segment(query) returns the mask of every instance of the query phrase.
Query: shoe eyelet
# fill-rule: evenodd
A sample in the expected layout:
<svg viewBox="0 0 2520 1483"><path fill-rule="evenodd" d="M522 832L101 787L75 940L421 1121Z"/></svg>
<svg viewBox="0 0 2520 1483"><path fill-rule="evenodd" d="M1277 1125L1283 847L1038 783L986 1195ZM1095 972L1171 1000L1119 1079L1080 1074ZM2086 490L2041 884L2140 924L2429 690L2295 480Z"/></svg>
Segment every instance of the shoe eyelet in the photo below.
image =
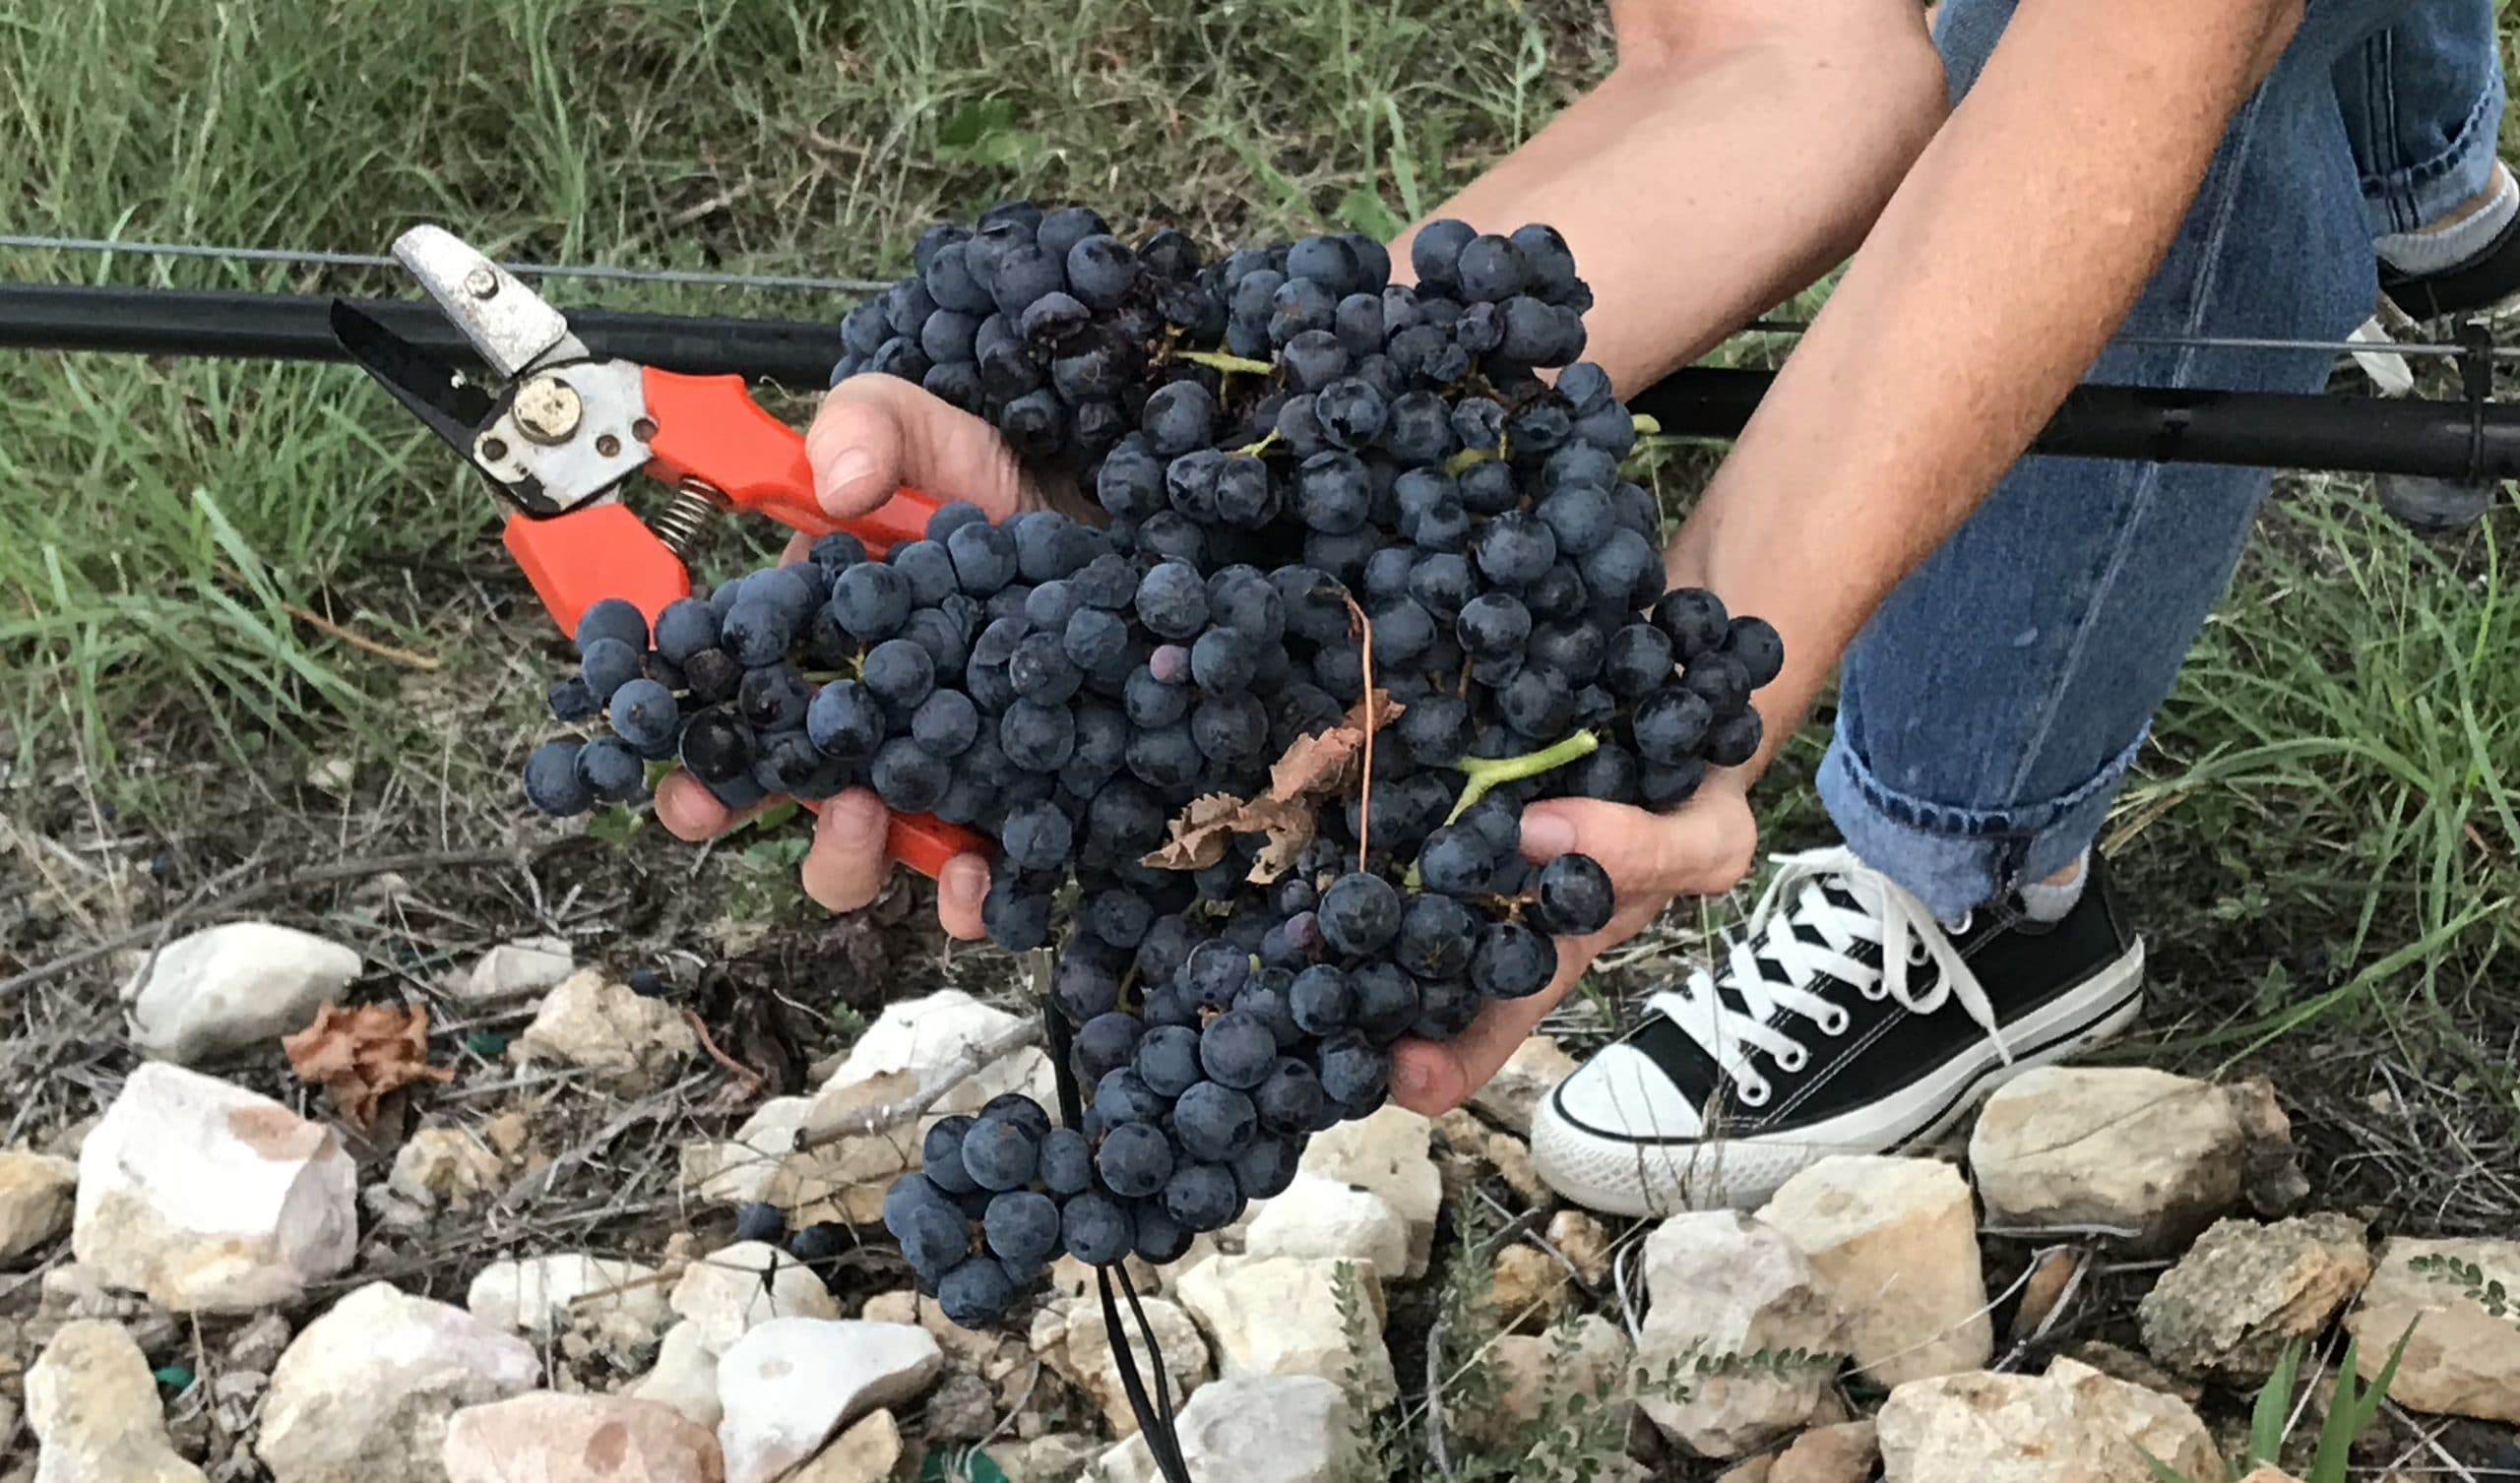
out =
<svg viewBox="0 0 2520 1483"><path fill-rule="evenodd" d="M1796 1045L1792 1047L1789 1054L1780 1054L1773 1058L1779 1069L1789 1074L1800 1073L1807 1066L1809 1058L1808 1053L1803 1047Z"/></svg>
<svg viewBox="0 0 2520 1483"><path fill-rule="evenodd" d="M1818 1024L1823 1033L1833 1038L1845 1033L1852 1023L1852 1014L1843 1008L1837 1008L1832 1016L1819 1020Z"/></svg>
<svg viewBox="0 0 2520 1483"><path fill-rule="evenodd" d="M1886 979L1876 978L1875 980L1859 987L1860 996L1868 1001L1878 1002L1886 998L1888 992Z"/></svg>
<svg viewBox="0 0 2520 1483"><path fill-rule="evenodd" d="M1931 955L1923 939L1920 937L1911 943L1906 954L1907 960L1911 966L1925 966L1931 961Z"/></svg>
<svg viewBox="0 0 2520 1483"><path fill-rule="evenodd" d="M1736 1085L1736 1094L1742 1105L1752 1108L1764 1107L1770 1100L1773 1092L1765 1082L1748 1082Z"/></svg>

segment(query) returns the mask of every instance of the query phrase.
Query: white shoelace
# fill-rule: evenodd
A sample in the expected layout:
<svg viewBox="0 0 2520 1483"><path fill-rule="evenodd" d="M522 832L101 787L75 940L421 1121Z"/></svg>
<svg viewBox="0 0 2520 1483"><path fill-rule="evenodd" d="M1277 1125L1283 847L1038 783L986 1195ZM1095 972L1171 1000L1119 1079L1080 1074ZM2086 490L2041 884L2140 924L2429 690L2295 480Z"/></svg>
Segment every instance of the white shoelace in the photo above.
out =
<svg viewBox="0 0 2520 1483"><path fill-rule="evenodd" d="M1810 988L1822 974L1854 986L1867 999L1890 999L1914 1014L1932 1014L1954 999L1985 1032L2007 1065L2013 1059L1986 992L1931 913L1917 897L1841 847L1770 857L1779 868L1729 952L1726 987L1740 1007L1726 1003L1711 972L1697 969L1677 988L1651 995L1646 1006L1672 1020L1719 1065L1745 1105L1763 1106L1773 1092L1752 1058L1760 1052L1790 1076L1808 1064L1808 1046L1778 1022L1787 1014L1809 1020L1826 1036L1845 1033L1852 1014ZM1930 986L1912 986L1909 971L1930 964L1939 970ZM1858 943L1879 945L1878 966L1852 956ZM1777 964L1788 980L1780 984L1763 971L1760 958ZM1827 893L1832 883L1858 903L1851 907ZM1796 927L1808 928L1821 942L1808 941Z"/></svg>

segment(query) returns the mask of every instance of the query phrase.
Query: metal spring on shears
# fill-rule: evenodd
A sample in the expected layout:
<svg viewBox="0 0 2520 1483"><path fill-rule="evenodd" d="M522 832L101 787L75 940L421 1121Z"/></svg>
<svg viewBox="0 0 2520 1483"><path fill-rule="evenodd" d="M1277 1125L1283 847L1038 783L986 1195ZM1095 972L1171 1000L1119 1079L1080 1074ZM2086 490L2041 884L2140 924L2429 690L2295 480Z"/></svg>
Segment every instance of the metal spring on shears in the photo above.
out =
<svg viewBox="0 0 2520 1483"><path fill-rule="evenodd" d="M685 476L666 506L647 521L652 530L675 557L687 560L703 535L728 502L723 492L699 478Z"/></svg>

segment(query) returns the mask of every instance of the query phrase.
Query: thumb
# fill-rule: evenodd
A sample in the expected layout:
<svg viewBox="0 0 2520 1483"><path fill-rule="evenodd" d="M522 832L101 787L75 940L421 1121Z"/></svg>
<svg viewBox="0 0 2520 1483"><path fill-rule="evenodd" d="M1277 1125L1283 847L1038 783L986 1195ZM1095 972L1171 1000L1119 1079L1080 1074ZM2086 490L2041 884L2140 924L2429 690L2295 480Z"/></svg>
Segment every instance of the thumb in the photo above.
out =
<svg viewBox="0 0 2520 1483"><path fill-rule="evenodd" d="M1025 478L1011 452L990 424L893 375L863 374L843 382L828 393L805 438L819 502L827 513L842 520L864 515L888 501L900 487L914 488L941 501L967 500L980 506L992 520L1002 520L1022 507Z"/></svg>
<svg viewBox="0 0 2520 1483"><path fill-rule="evenodd" d="M1747 852L1748 844L1711 835L1731 834L1688 804L1669 816L1626 805L1580 798L1543 800L1527 807L1522 817L1522 853L1535 865L1567 853L1583 853L1602 865L1623 897L1703 893L1725 868L1729 855ZM1728 878L1712 889L1731 885Z"/></svg>

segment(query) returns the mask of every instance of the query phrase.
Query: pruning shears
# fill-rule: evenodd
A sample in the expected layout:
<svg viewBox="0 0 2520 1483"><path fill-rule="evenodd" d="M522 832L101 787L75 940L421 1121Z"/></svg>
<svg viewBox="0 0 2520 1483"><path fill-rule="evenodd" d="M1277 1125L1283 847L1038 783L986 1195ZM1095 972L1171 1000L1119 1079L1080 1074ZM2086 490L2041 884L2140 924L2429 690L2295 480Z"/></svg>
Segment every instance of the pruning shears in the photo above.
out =
<svg viewBox="0 0 2520 1483"><path fill-rule="evenodd" d="M867 516L836 521L819 506L802 435L758 405L740 375L692 376L591 351L557 309L477 250L440 227L422 225L398 238L392 252L473 347L489 374L487 385L340 299L330 304L330 329L346 353L485 478L508 512L502 541L562 632L573 635L587 608L606 597L626 599L651 619L692 590L686 557L711 520L727 508L762 513L808 536L847 531L879 556L896 544L920 538L938 501L906 487ZM888 833L889 855L933 878L954 855L988 849L978 834L931 816L894 813ZM640 473L673 488L661 513L645 520L621 500L623 486Z"/></svg>

